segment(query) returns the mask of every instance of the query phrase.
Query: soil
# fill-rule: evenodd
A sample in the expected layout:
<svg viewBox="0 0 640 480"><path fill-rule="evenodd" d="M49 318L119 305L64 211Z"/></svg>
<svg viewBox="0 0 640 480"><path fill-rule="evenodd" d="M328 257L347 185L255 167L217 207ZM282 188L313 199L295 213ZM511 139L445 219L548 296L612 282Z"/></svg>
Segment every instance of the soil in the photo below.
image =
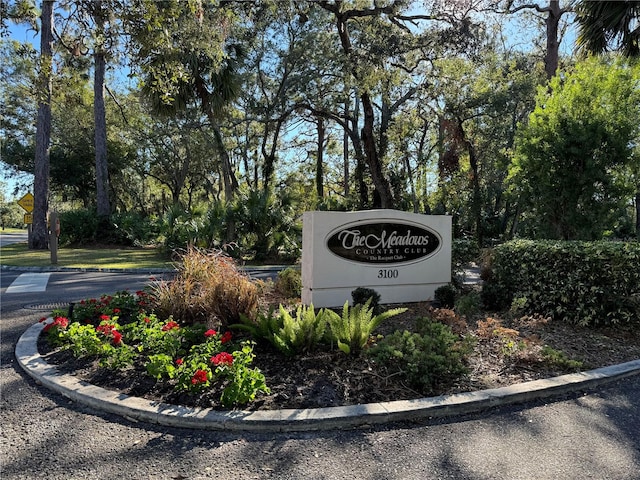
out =
<svg viewBox="0 0 640 480"><path fill-rule="evenodd" d="M267 346L256 346L254 365L265 375L271 394L259 394L255 401L241 408L248 410L267 410L287 408L313 408L410 399L479 390L503 386L616 364L640 358L640 336L636 325L586 328L537 317L502 318L483 315L468 319L455 315L449 310L434 310L428 302L392 306L407 307L407 312L387 319L375 334L386 335L396 330L415 331L417 318L430 315L451 326L455 333L475 337L474 351L466 359L468 374L440 384L429 391L416 391L404 379L401 371L388 365L381 365L365 354L355 358L338 351L320 351L287 358ZM213 388L204 393L196 395L174 392L171 383L157 382L146 374L142 363L118 372L101 368L97 359L76 359L67 351L52 350L42 337L38 346L48 363L57 364L60 371L72 374L90 383L130 395L173 404L221 409L219 403L220 389ZM545 345L563 353L565 357L555 357L555 361L542 353ZM568 363L567 358L581 362L579 367Z"/></svg>

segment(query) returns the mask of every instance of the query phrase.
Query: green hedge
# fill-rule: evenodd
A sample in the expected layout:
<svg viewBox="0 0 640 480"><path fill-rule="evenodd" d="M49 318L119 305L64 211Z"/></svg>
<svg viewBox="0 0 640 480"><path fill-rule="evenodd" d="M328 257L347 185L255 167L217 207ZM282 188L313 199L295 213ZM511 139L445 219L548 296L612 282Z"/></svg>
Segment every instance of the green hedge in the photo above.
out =
<svg viewBox="0 0 640 480"><path fill-rule="evenodd" d="M535 313L584 325L590 325L636 321L640 321L640 242L573 242L516 240L497 246L493 252L491 272L483 288L483 299L486 305L493 308L503 308L515 305L524 313Z"/></svg>

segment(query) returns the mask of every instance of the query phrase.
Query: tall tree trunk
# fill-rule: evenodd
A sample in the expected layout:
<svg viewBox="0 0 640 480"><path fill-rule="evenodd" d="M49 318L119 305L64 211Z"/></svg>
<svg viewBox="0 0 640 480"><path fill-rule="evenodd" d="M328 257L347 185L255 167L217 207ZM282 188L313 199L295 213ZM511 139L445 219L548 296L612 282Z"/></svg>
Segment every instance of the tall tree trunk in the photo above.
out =
<svg viewBox="0 0 640 480"><path fill-rule="evenodd" d="M361 135L363 142L363 146L367 163L376 192L379 196L381 208L393 208L393 198L389 182L384 175L382 167L382 163L377 151L374 133L374 115L373 104L368 92L363 92L361 97L364 115L364 122Z"/></svg>
<svg viewBox="0 0 640 480"><path fill-rule="evenodd" d="M29 240L29 249L47 249L49 244L47 221L50 161L51 102L52 90L52 62L53 40L53 8L54 2L50 0L42 1L41 24L40 67L38 82L38 109L36 123L36 146L34 164L34 196L33 227L32 234Z"/></svg>
<svg viewBox="0 0 640 480"><path fill-rule="evenodd" d="M107 151L106 118L104 87L106 64L104 46L100 40L94 53L94 125L95 129L94 138L96 177L97 211L98 217L105 218L109 216L111 212L109 197L109 185ZM104 35L104 19L102 11L102 0L95 0L94 7L94 18L96 25L96 29L99 35Z"/></svg>
<svg viewBox="0 0 640 480"><path fill-rule="evenodd" d="M636 235L639 241L640 239L640 185L635 197L636 217Z"/></svg>
<svg viewBox="0 0 640 480"><path fill-rule="evenodd" d="M344 194L345 198L348 198L350 193L350 188L349 183L350 179L349 154L349 133L345 127L343 135L343 165L344 187ZM345 125L348 124L349 118L349 102L348 98L345 102Z"/></svg>
<svg viewBox="0 0 640 480"><path fill-rule="evenodd" d="M482 219L481 196L479 178L479 166L477 153L474 145L468 138L464 129L462 120L458 119L458 126L460 137L466 148L469 155L470 165L472 172L472 185L473 189L472 206L472 210L476 225L476 233L479 246L482 247L484 239L483 236Z"/></svg>
<svg viewBox="0 0 640 480"><path fill-rule="evenodd" d="M322 202L324 195L324 178L323 159L325 136L325 132L324 119L321 117L317 117L317 144L316 167L316 189L318 202Z"/></svg>
<svg viewBox="0 0 640 480"><path fill-rule="evenodd" d="M545 66L545 71L548 79L552 78L555 74L558 68L559 48L559 43L558 34L559 24L563 11L560 9L559 0L550 0L549 8L547 17L545 21L546 25L546 43Z"/></svg>

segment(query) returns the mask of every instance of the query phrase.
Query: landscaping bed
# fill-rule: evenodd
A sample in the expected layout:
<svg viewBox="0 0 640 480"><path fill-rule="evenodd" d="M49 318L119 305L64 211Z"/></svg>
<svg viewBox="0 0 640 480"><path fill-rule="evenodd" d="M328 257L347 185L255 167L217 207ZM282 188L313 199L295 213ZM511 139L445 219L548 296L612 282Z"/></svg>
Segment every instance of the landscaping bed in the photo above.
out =
<svg viewBox="0 0 640 480"><path fill-rule="evenodd" d="M465 335L473 339L473 350L464 358L468 373L440 382L430 392L418 391L406 382L400 370L392 364L381 364L368 355L350 356L338 350L321 349L287 358L268 345L256 345L253 365L263 372L270 394L259 393L254 401L241 408L248 410L266 410L286 408L313 408L409 399L493 388L631 361L640 358L640 337L633 326L587 328L537 317L499 318L485 315L465 319L448 310L434 310L428 302L402 305L407 311L386 320L376 329L374 339L397 330L416 330L416 319L430 315L450 325L458 335ZM39 346L40 352L49 363L56 364L60 371L72 374L92 384L131 395L168 403L209 408L222 408L219 401L222 389L215 386L200 393L175 392L170 381L159 381L147 375L141 358L121 371L101 367L96 357L74 358L70 351L51 348L42 336Z"/></svg>

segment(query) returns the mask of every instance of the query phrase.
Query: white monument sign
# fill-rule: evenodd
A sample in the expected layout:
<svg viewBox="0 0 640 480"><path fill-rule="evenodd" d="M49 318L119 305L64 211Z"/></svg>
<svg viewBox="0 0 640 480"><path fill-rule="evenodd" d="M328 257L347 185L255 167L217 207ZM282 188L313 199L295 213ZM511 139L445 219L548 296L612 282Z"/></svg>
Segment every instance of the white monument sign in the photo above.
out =
<svg viewBox="0 0 640 480"><path fill-rule="evenodd" d="M352 303L351 292L358 287L372 288L381 295L380 303L399 303L432 300L435 289L451 281L451 217L423 215L391 210L369 210L353 212L305 212L303 218L302 286L302 303L316 307L341 307L347 300Z"/></svg>

